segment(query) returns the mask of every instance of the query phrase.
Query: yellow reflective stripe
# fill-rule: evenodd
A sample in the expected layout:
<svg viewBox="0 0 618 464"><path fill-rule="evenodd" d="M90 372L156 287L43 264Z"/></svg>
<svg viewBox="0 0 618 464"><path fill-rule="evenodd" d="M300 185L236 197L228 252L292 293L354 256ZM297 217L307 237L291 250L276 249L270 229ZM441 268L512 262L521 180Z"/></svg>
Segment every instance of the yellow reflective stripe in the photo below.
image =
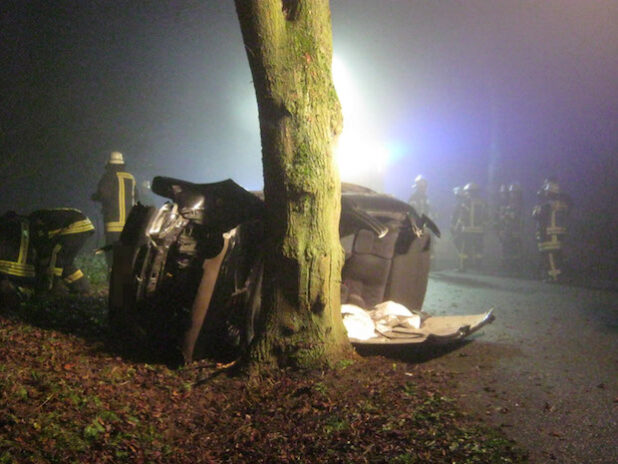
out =
<svg viewBox="0 0 618 464"><path fill-rule="evenodd" d="M23 218L20 222L21 229L20 246L18 256L16 261L0 260L0 272L20 277L34 277L35 274L34 265L30 264L27 264L29 245L29 221Z"/></svg>
<svg viewBox="0 0 618 464"><path fill-rule="evenodd" d="M53 249L51 254L49 263L47 271L47 275L51 276L53 275L61 275L61 271L60 274L57 273L57 269L61 269L59 270L62 271L62 269L56 267L57 256L61 249L61 244L56 244ZM51 281L50 284L51 286Z"/></svg>
<svg viewBox="0 0 618 464"><path fill-rule="evenodd" d="M75 208L67 207L57 207L55 208L50 208L49 211L72 211L77 212L81 214L81 211Z"/></svg>
<svg viewBox="0 0 618 464"><path fill-rule="evenodd" d="M119 220L116 222L123 222L126 213L125 208L125 196L124 179L127 178L124 172L117 172L116 174L118 181L118 188L119 186L118 195L118 205L119 217L118 215Z"/></svg>
<svg viewBox="0 0 618 464"><path fill-rule="evenodd" d="M550 214L549 223L546 229L546 233L551 234L566 234L567 232L566 228L562 226L558 225L558 213L568 211L568 205L566 202L558 200L559 201L552 201L550 204Z"/></svg>
<svg viewBox="0 0 618 464"><path fill-rule="evenodd" d="M29 241L29 222L27 219L23 219L20 221L21 229L21 233L20 248L17 260L17 263L21 264L25 264L27 260L28 255Z"/></svg>
<svg viewBox="0 0 618 464"><path fill-rule="evenodd" d="M116 221L112 222L105 223L105 228L106 232L120 232L122 231L124 226L124 222Z"/></svg>
<svg viewBox="0 0 618 464"><path fill-rule="evenodd" d="M105 232L120 232L123 230L126 220L127 213L126 208L126 200L127 192L125 186L125 181L129 181L133 186L135 183L135 179L132 174L125 172L117 172L116 174L118 181L119 188L118 193L118 220L114 221L105 222Z"/></svg>
<svg viewBox="0 0 618 464"><path fill-rule="evenodd" d="M53 270L53 275L59 277L62 275L63 269L63 268L54 267Z"/></svg>
<svg viewBox="0 0 618 464"><path fill-rule="evenodd" d="M561 242L552 240L553 241L542 242L538 243L538 247L539 251L552 251L559 250L563 247Z"/></svg>
<svg viewBox="0 0 618 464"><path fill-rule="evenodd" d="M118 179L119 186L118 197L118 207L119 214L118 221L111 224L120 225L121 229L124 225L126 218L127 213L126 210L126 197L127 193L125 187L125 180L129 180L133 186L135 182L135 179L133 175L127 172L117 172L116 175ZM116 232L117 230L107 230Z"/></svg>
<svg viewBox="0 0 618 464"><path fill-rule="evenodd" d="M23 294L25 296L30 297L34 294L34 290L30 288L26 287L19 286L18 288L19 292Z"/></svg>
<svg viewBox="0 0 618 464"><path fill-rule="evenodd" d="M0 272L7 274L16 276L21 277L34 277L35 273L34 266L30 264L24 264L10 261L0 260Z"/></svg>
<svg viewBox="0 0 618 464"><path fill-rule="evenodd" d="M551 276L553 280L557 280L558 275L561 274L561 270L556 267L553 253L551 253L547 256L549 256L549 266L548 275L550 275Z"/></svg>
<svg viewBox="0 0 618 464"><path fill-rule="evenodd" d="M86 219L75 222L61 229L50 230L48 233L49 238L59 235L66 235L86 232L89 231L94 230L94 226L90 220L86 218Z"/></svg>
<svg viewBox="0 0 618 464"><path fill-rule="evenodd" d="M548 271L548 275L549 275L555 280L556 280L558 276L562 273L561 270L557 269L550 271Z"/></svg>
<svg viewBox="0 0 618 464"><path fill-rule="evenodd" d="M82 271L78 269L78 270L68 276L64 277L64 281L69 284L74 282L84 277L84 275Z"/></svg>
<svg viewBox="0 0 618 464"><path fill-rule="evenodd" d="M85 220L75 222L68 227L65 231L61 232L61 235L76 233L86 232L94 229L92 222L88 219L83 219Z"/></svg>
<svg viewBox="0 0 618 464"><path fill-rule="evenodd" d="M564 227L553 226L555 227L550 227L546 228L546 233L551 235L552 234L565 234L566 232L566 228Z"/></svg>

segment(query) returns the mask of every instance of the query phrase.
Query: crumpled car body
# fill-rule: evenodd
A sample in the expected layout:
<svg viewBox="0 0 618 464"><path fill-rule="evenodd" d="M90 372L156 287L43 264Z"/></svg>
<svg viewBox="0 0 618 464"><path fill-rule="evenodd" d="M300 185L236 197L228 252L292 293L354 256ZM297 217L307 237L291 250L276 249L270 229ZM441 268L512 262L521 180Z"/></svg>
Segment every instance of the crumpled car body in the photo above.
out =
<svg viewBox="0 0 618 464"><path fill-rule="evenodd" d="M110 281L109 318L113 328L128 334L138 343L146 343L165 352L175 351L184 363L204 357L232 358L249 345L254 336L254 325L260 311L264 250L264 203L260 193L249 192L230 180L208 184L197 184L167 177L154 177L151 191L169 199L161 208L138 204L131 211L118 243L114 247L114 262ZM346 254L346 261L342 273L342 302L367 309L383 301L392 300L408 308L420 310L425 296L429 271L430 230L439 237L439 230L427 217L418 215L411 206L395 198L352 184L342 184L340 234ZM377 337L374 341L352 339L352 343L379 343Z"/></svg>

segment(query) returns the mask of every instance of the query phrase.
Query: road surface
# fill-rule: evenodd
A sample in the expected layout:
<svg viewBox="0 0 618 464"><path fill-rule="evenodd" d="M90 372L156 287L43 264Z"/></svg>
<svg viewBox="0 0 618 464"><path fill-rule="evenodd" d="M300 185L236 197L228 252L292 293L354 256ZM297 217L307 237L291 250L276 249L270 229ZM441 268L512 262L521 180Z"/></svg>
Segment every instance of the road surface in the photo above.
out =
<svg viewBox="0 0 618 464"><path fill-rule="evenodd" d="M443 369L453 374L455 386L452 393L466 410L503 429L507 435L528 450L532 463L595 463L618 464L618 292L573 286L553 285L535 281L464 274L448 271L431 273L424 310L433 315L477 313L493 307L496 320L473 337L472 342L425 362L428 366Z"/></svg>

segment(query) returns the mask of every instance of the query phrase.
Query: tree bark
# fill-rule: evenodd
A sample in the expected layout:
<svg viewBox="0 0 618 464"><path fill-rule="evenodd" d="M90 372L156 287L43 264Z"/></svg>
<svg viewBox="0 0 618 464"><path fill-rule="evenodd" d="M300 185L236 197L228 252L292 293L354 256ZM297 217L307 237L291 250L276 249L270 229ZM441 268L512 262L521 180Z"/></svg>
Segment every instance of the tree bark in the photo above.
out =
<svg viewBox="0 0 618 464"><path fill-rule="evenodd" d="M332 40L328 0L235 0L236 8L256 91L261 135L266 213L266 257L261 316L255 337L246 359L252 366L288 366L311 367L328 365L352 352L341 320L340 305L340 289L343 254L338 233L340 210L340 182L333 156L333 142L342 129L341 109L332 80Z"/></svg>

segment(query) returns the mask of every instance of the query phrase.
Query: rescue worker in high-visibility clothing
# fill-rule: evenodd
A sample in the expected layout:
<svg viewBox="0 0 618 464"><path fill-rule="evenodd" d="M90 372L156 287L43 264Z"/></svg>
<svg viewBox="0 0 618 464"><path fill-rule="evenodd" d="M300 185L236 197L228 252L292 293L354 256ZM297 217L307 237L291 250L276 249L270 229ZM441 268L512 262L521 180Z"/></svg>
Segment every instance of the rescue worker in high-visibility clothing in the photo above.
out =
<svg viewBox="0 0 618 464"><path fill-rule="evenodd" d="M20 302L31 295L35 279L35 253L30 237L30 222L27 217L18 215L12 211L6 213L0 217L0 306L13 308L18 306Z"/></svg>
<svg viewBox="0 0 618 464"><path fill-rule="evenodd" d="M425 216L435 222L437 218L435 213L432 209L427 194L428 186L428 182L426 178L419 174L414 180L413 189L412 193L408 200L408 204L413 207L419 216ZM430 253L431 267L435 266L436 256L436 251L439 241L434 239L430 248Z"/></svg>
<svg viewBox="0 0 618 464"><path fill-rule="evenodd" d="M63 293L67 287L71 293L90 294L90 284L87 278L74 262L77 255L87 240L94 232L94 227L90 219L77 209L68 208L40 209L29 214L30 226L30 236L37 255L35 267L36 271L36 290Z"/></svg>
<svg viewBox="0 0 618 464"><path fill-rule="evenodd" d="M477 184L470 182L463 189L460 194L455 191L458 201L451 222L451 230L459 258L458 270L463 272L470 268L479 269L483 258L483 240L486 226L488 219L488 207L486 202L480 195L481 191Z"/></svg>
<svg viewBox="0 0 618 464"><path fill-rule="evenodd" d="M572 205L570 197L566 194L561 192L558 182L553 178L547 178L538 194L539 202L534 208L532 215L537 224L536 236L538 249L540 254L540 265L543 280L549 282L558 282L564 278L563 271L563 246L567 231L567 221Z"/></svg>
<svg viewBox="0 0 618 464"><path fill-rule="evenodd" d="M427 194L428 184L427 180L421 175L418 175L414 181L413 187L413 191L407 203L410 204L420 216L425 215L435 220L430 213L430 207Z"/></svg>
<svg viewBox="0 0 618 464"><path fill-rule="evenodd" d="M126 171L126 167L122 153L115 151L110 154L105 171L98 184L96 192L91 197L92 201L101 202L104 223L105 239L106 247L118 241L131 208L137 203L138 196L135 177L130 173ZM111 268L112 260L112 250L108 250L106 254L107 268Z"/></svg>
<svg viewBox="0 0 618 464"><path fill-rule="evenodd" d="M500 235L502 224L502 219L505 213L508 203L508 185L502 184L499 188L496 202L495 206L495 210L492 219L493 225L499 235Z"/></svg>
<svg viewBox="0 0 618 464"><path fill-rule="evenodd" d="M516 276L520 274L522 270L522 264L523 244L522 240L523 228L523 198L521 188L516 182L509 185L507 192L506 202L498 211L498 223L497 225L498 235L502 248L502 266L504 271L509 275Z"/></svg>

